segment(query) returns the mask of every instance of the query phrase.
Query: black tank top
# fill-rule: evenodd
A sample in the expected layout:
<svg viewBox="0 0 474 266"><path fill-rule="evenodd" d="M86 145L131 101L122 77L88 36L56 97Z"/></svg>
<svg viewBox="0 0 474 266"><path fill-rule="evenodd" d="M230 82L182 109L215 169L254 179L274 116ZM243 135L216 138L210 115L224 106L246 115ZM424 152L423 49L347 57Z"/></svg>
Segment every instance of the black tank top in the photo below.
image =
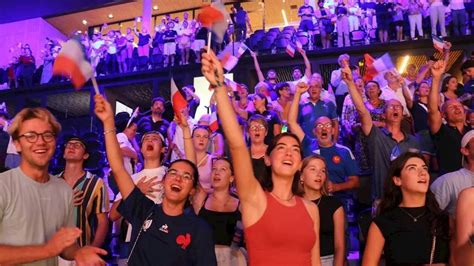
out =
<svg viewBox="0 0 474 266"><path fill-rule="evenodd" d="M200 210L198 216L206 220L213 230L214 245L223 245L230 246L235 233L236 226L237 222L241 220L241 214L238 206L235 211L231 212L219 212L206 209L204 204ZM206 199L204 202L207 202L207 197Z"/></svg>

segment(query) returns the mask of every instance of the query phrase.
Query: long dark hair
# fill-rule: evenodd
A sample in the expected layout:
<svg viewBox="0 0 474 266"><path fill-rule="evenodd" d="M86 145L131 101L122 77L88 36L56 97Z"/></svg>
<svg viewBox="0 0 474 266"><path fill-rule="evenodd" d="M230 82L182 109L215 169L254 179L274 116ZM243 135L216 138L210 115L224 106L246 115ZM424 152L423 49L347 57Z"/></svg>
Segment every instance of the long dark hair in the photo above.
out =
<svg viewBox="0 0 474 266"><path fill-rule="evenodd" d="M266 155L270 156L271 152L273 151L277 144L282 138L286 137L290 137L296 140L300 149L300 154L302 159L304 158L303 155L301 148L301 143L299 139L295 134L287 132L284 132L274 137L272 141L268 147L267 146ZM267 191L271 192L273 189L273 184L271 171L271 167L269 165L266 169L266 173L262 180L260 182L261 185L264 190ZM296 195L299 195L299 187L300 173L301 172L297 171L293 179L292 184L292 193Z"/></svg>
<svg viewBox="0 0 474 266"><path fill-rule="evenodd" d="M394 184L393 177L400 177L403 169L409 159L414 158L420 158L426 165L426 161L421 153L407 152L402 154L392 162L389 168L387 179L385 181L384 190L384 194L378 210L379 214L383 214L399 207L403 199L401 188ZM449 223L447 214L441 210L433 192L428 189L426 196L425 206L428 212L427 214L428 220L431 226L431 232L433 235L445 237L449 235Z"/></svg>

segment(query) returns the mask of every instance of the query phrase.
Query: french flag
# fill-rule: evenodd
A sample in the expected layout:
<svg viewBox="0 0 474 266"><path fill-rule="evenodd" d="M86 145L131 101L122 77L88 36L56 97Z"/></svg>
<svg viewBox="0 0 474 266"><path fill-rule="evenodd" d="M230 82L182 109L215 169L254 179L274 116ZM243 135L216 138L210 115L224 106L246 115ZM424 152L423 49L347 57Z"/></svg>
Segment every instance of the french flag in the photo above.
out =
<svg viewBox="0 0 474 266"><path fill-rule="evenodd" d="M228 52L222 56L221 63L222 67L228 71L230 71L238 64L239 58L235 56L234 56Z"/></svg>
<svg viewBox="0 0 474 266"><path fill-rule="evenodd" d="M173 110L175 114L175 116L179 117L181 115L181 111L185 108L187 108L187 102L186 100L179 90L173 78L171 78L171 99Z"/></svg>
<svg viewBox="0 0 474 266"><path fill-rule="evenodd" d="M94 71L91 65L85 58L84 52L82 46L78 40L74 39L69 39L63 46L55 60L53 68L53 74L56 75L66 76L70 78L72 83L76 89L80 88L94 75Z"/></svg>
<svg viewBox="0 0 474 266"><path fill-rule="evenodd" d="M209 128L212 132L216 132L219 128L218 120L217 115L217 111L216 113L215 111L211 113L210 120Z"/></svg>
<svg viewBox="0 0 474 266"><path fill-rule="evenodd" d="M363 78L364 82L369 82L367 81L373 80L378 73L377 72L373 66L373 64L375 60L371 55L366 53L365 55L364 53L364 61L366 68L365 67L365 72Z"/></svg>
<svg viewBox="0 0 474 266"><path fill-rule="evenodd" d="M441 53L443 53L444 47L444 43L443 39L435 35L432 35L432 39L433 43L435 49L439 51Z"/></svg>
<svg viewBox="0 0 474 266"><path fill-rule="evenodd" d="M239 48L237 52L237 57L239 58L247 51L248 47L243 43L242 43Z"/></svg>
<svg viewBox="0 0 474 266"><path fill-rule="evenodd" d="M238 91L242 90L242 86L238 83L232 80L228 79L225 80L225 81L228 86L231 87L233 92L240 92Z"/></svg>
<svg viewBox="0 0 474 266"><path fill-rule="evenodd" d="M293 58L295 54L295 49L292 44L288 44L286 47L286 52Z"/></svg>
<svg viewBox="0 0 474 266"><path fill-rule="evenodd" d="M395 67L389 54L387 53L386 53L380 57L373 62L373 66L378 73L382 73L384 72L392 69L395 68Z"/></svg>
<svg viewBox="0 0 474 266"><path fill-rule="evenodd" d="M214 32L215 40L218 43L222 43L222 42L230 20L230 17L224 5L218 2L215 2L210 5L202 8L200 12L197 17L197 19L201 24L202 26L208 28L213 34Z"/></svg>

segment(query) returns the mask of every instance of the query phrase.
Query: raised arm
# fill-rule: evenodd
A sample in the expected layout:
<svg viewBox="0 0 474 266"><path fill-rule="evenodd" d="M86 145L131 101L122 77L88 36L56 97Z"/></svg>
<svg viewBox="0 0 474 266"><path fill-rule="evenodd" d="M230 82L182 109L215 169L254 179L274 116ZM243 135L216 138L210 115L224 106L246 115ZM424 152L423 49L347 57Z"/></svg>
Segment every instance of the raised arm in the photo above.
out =
<svg viewBox="0 0 474 266"><path fill-rule="evenodd" d="M233 165L239 166L235 168L235 176L238 194L244 209L250 204L257 205L263 194L263 190L254 175L251 161L249 151L247 147L240 127L237 122L236 115L233 109L227 93L227 89L224 84L223 70L220 63L212 51L209 53L202 53L202 73L210 83L214 90L218 107L217 111L222 123L222 126L229 145L232 158Z"/></svg>
<svg viewBox="0 0 474 266"><path fill-rule="evenodd" d="M250 50L249 50L251 55L253 59L255 68L259 82L261 82L265 81L265 78L262 72L257 58L257 54L254 52Z"/></svg>
<svg viewBox="0 0 474 266"><path fill-rule="evenodd" d="M95 106L94 111L97 117L102 121L104 129L104 135L106 147L107 158L108 160L123 199L126 199L135 187L131 177L125 169L123 163L123 159L119 145L115 133L115 129L113 112L110 104L102 95L98 94L94 96Z"/></svg>
<svg viewBox="0 0 474 266"><path fill-rule="evenodd" d="M302 56L304 60L305 68L305 74L304 74L307 79L310 79L312 74L311 68L311 64L307 56L306 51L302 48L297 48L300 53Z"/></svg>
<svg viewBox="0 0 474 266"><path fill-rule="evenodd" d="M402 76L398 74L397 77L398 79L400 84L401 84L403 96L405 99L408 109L412 109L413 105L413 101L412 97L405 80Z"/></svg>
<svg viewBox="0 0 474 266"><path fill-rule="evenodd" d="M361 121L361 125L362 131L366 136L369 135L373 125L373 122L370 114L364 104L363 99L359 92L358 92L356 87L352 76L352 72L348 66L344 67L346 68L341 69L341 74L342 78L346 83L348 85L348 89L355 107L360 117Z"/></svg>
<svg viewBox="0 0 474 266"><path fill-rule="evenodd" d="M291 103L288 115L288 124L291 131L293 133L298 137L300 141L303 141L305 134L303 130L297 121L299 105L300 99L302 94L304 94L308 89L309 88L307 84L301 82L297 84L295 93L293 101Z"/></svg>
<svg viewBox="0 0 474 266"><path fill-rule="evenodd" d="M441 113L439 109L439 100L440 94L439 90L441 79L441 77L445 71L446 66L444 60L436 61L431 68L432 75L433 77L432 82L431 89L429 93L428 104L428 123L430 130L432 134L436 134L439 130L442 124L442 117Z"/></svg>
<svg viewBox="0 0 474 266"><path fill-rule="evenodd" d="M188 122L187 121L188 117L184 115L187 113L183 111L182 111L180 116L177 116L175 119L176 124L182 129L183 133L183 140L185 152L185 155L186 159L194 163L195 165L197 162L196 155L193 142L192 141L192 137Z"/></svg>

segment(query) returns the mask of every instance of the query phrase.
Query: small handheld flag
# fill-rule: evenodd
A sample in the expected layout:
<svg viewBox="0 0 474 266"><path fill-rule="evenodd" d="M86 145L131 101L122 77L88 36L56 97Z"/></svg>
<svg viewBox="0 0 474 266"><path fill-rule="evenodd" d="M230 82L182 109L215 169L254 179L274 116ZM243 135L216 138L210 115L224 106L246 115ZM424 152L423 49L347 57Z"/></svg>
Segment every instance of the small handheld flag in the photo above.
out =
<svg viewBox="0 0 474 266"><path fill-rule="evenodd" d="M286 47L286 52L293 58L295 54L295 49L292 44L288 44Z"/></svg>
<svg viewBox="0 0 474 266"><path fill-rule="evenodd" d="M63 46L56 59L55 60L53 68L53 74L58 75L66 76L70 78L75 88L78 89L82 87L93 75L94 71L91 65L85 58L84 52L80 43L75 39L69 39Z"/></svg>
<svg viewBox="0 0 474 266"><path fill-rule="evenodd" d="M442 38L435 35L432 35L433 44L435 49L437 50L441 53L443 53L444 47L444 42Z"/></svg>
<svg viewBox="0 0 474 266"><path fill-rule="evenodd" d="M186 100L179 90L173 78L171 78L171 99L173 110L176 116L179 117L181 116L181 111L185 108L187 108L187 102Z"/></svg>
<svg viewBox="0 0 474 266"><path fill-rule="evenodd" d="M209 128L212 132L214 132L218 130L219 126L217 117L217 113L215 111L211 113Z"/></svg>

